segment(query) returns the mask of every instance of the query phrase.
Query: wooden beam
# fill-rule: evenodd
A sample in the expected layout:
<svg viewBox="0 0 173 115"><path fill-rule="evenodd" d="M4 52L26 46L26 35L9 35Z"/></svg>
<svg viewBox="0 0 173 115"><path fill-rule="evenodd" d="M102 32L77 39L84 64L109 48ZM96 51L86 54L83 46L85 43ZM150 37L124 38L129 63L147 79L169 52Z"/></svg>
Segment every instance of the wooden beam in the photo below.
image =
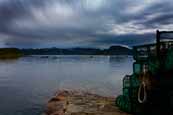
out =
<svg viewBox="0 0 173 115"><path fill-rule="evenodd" d="M173 33L173 31L159 31L160 34L167 33ZM157 31L158 31L158 30L157 29Z"/></svg>
<svg viewBox="0 0 173 115"><path fill-rule="evenodd" d="M157 57L160 58L160 31L158 29L156 32L156 41L157 53Z"/></svg>

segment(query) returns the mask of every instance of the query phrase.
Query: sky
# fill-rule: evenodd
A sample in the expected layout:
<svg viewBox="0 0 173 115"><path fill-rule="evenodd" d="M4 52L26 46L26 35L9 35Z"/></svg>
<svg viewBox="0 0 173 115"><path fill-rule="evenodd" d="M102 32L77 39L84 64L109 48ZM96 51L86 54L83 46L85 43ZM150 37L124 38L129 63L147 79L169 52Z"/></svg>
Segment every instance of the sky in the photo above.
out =
<svg viewBox="0 0 173 115"><path fill-rule="evenodd" d="M155 38L155 33L156 29L165 30L173 30L173 0L0 0L0 47L8 47L31 48L56 47L66 48L75 47L89 47L104 48L108 47L112 45L123 45L132 46L140 44L149 43L154 42Z"/></svg>

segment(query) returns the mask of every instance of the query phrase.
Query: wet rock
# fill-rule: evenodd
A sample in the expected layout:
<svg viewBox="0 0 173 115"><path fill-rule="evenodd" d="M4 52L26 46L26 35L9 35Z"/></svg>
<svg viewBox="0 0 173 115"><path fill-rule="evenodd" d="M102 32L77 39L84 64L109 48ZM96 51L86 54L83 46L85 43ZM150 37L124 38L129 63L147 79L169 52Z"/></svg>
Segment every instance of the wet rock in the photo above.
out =
<svg viewBox="0 0 173 115"><path fill-rule="evenodd" d="M43 114L48 115L128 115L128 114L121 111L114 105L115 99L116 98L108 97L104 97L93 94L88 93L84 92L70 91L60 91L48 102L46 112Z"/></svg>

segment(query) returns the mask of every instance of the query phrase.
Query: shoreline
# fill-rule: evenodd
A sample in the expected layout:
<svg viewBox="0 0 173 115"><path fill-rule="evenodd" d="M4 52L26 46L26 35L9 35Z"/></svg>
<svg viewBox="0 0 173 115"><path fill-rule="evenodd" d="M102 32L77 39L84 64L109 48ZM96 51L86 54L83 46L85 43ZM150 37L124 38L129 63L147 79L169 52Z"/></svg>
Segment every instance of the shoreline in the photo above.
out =
<svg viewBox="0 0 173 115"><path fill-rule="evenodd" d="M119 108L115 106L115 99L117 98L111 97L106 97L93 94L87 92L71 91L65 90L61 90L63 91L60 91L53 97L48 101L45 112L44 111L43 115L131 115L119 110Z"/></svg>

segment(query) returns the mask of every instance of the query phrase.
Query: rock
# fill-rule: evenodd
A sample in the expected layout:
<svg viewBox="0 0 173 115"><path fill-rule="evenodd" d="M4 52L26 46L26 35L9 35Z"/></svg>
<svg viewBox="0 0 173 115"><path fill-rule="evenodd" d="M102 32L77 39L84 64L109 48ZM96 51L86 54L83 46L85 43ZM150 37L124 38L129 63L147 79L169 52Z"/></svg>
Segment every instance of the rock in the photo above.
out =
<svg viewBox="0 0 173 115"><path fill-rule="evenodd" d="M118 109L114 104L115 102L115 98L109 97L104 97L93 94L88 93L84 92L70 91L61 91L57 93L55 97L54 97L48 102L46 112L43 114L48 115L130 115L128 114L123 112Z"/></svg>

